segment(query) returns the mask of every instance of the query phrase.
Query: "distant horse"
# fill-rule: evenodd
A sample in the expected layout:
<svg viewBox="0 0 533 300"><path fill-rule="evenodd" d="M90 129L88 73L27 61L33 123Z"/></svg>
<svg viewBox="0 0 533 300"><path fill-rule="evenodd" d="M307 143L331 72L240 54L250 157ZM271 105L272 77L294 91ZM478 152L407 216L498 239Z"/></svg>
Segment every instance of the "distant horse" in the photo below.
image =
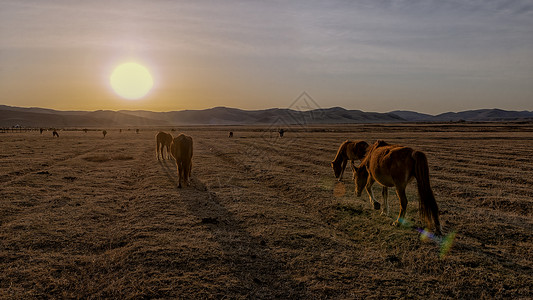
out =
<svg viewBox="0 0 533 300"><path fill-rule="evenodd" d="M193 146L193 141L191 137L183 134L179 134L176 138L173 139L171 146L171 153L174 158L176 162L178 177L178 188L182 188L181 181L183 180L189 187L190 183L189 178L190 178L192 166Z"/></svg>
<svg viewBox="0 0 533 300"><path fill-rule="evenodd" d="M104 139L107 133L107 131L105 130L103 130L102 133L104 137Z"/></svg>
<svg viewBox="0 0 533 300"><path fill-rule="evenodd" d="M170 159L170 147L172 143L173 137L172 135L165 132L159 132L156 136L156 158L159 160L161 156L161 159L165 159L165 156L163 156L163 148L167 149L166 150L166 159Z"/></svg>
<svg viewBox="0 0 533 300"><path fill-rule="evenodd" d="M385 187L395 187L400 201L400 210L398 218L392 225L397 226L404 221L408 201L405 192L408 183L414 178L416 178L420 200L419 201L419 209L420 217L426 222L428 226L434 225L435 235L442 235L437 203L430 185L428 161L425 154L412 148L395 145L390 145L383 141L378 141L368 149L365 157L356 171L356 193L359 198L364 187L370 198L371 203L377 202L373 196L371 188L375 181ZM383 196L387 214L388 212L388 203L386 195Z"/></svg>
<svg viewBox="0 0 533 300"><path fill-rule="evenodd" d="M232 138L233 137L233 133L231 130L229 133L229 138Z"/></svg>
<svg viewBox="0 0 533 300"><path fill-rule="evenodd" d="M53 137L57 137L55 136L59 137L59 135L57 131L55 130L54 129L52 135L53 133Z"/></svg>
<svg viewBox="0 0 533 300"><path fill-rule="evenodd" d="M40 134L42 134L44 130L43 128L40 128Z"/></svg>
<svg viewBox="0 0 533 300"><path fill-rule="evenodd" d="M278 134L279 132L279 136L281 139L284 135L284 129L279 129Z"/></svg>
<svg viewBox="0 0 533 300"><path fill-rule="evenodd" d="M353 164L355 160L362 160L364 157L369 146L367 142L361 141L353 141L345 140L340 146L334 159L331 163L335 176L340 182L346 167L348 160L351 161L351 167L353 172L355 172L355 167Z"/></svg>

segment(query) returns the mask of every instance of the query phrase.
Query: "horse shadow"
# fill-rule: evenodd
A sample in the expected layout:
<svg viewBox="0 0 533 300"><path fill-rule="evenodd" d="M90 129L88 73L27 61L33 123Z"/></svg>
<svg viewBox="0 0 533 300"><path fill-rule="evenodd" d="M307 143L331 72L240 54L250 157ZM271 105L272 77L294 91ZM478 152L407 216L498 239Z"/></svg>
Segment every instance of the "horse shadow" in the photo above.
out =
<svg viewBox="0 0 533 300"><path fill-rule="evenodd" d="M176 192L183 196L185 207L212 235L223 252L224 259L228 264L232 273L240 281L239 292L247 297L256 298L312 298L304 283L294 281L288 274L286 264L275 258L267 241L260 236L253 236L241 225L241 221L231 212L226 208L217 194L209 190L208 186L193 174L190 187L178 188L178 179L175 164L165 161L158 161L169 181L175 188Z"/></svg>

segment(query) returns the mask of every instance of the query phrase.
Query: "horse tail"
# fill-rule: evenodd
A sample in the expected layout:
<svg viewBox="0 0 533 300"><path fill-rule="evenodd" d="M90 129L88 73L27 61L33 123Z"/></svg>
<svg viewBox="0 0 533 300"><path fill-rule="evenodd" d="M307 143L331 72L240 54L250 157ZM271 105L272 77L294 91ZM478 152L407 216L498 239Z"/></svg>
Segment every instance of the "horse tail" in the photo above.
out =
<svg viewBox="0 0 533 300"><path fill-rule="evenodd" d="M419 210L421 218L425 220L429 226L433 222L435 229L436 234L441 234L441 230L439 218L438 206L430 185L429 174L429 169L427 159L425 154L418 151L413 151L412 156L415 161L414 172L417 183L420 200L419 203Z"/></svg>

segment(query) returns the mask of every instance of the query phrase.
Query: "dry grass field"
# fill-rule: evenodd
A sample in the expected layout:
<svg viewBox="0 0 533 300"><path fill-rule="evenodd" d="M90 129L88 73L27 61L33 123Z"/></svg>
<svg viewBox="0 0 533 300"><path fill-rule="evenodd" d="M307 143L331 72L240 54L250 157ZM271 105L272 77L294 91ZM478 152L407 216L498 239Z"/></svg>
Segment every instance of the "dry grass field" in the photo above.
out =
<svg viewBox="0 0 533 300"><path fill-rule="evenodd" d="M525 299L533 296L533 124L418 124L414 125L361 125L289 128L282 139L265 127L185 127L171 133L184 132L195 139L191 186L178 189L175 165L171 160L158 162L155 156L155 128L127 131L109 130L105 139L100 131L60 131L60 138L52 138L52 132L0 133L0 299L38 298L110 298L131 299L143 298L318 299L397 298L440 299L495 298ZM370 143L378 139L415 148L426 153L429 162L431 183L439 205L444 234L456 237L448 250L437 240L420 236L416 186L413 181L408 188L408 225L400 228L389 226L397 216L399 205L396 195L390 191L391 215L385 216L372 209L366 194L357 199L349 168L345 173L343 183L337 183L329 164L344 139L361 139ZM373 186L380 201L380 186ZM234 138L227 138L230 130L234 132Z"/></svg>

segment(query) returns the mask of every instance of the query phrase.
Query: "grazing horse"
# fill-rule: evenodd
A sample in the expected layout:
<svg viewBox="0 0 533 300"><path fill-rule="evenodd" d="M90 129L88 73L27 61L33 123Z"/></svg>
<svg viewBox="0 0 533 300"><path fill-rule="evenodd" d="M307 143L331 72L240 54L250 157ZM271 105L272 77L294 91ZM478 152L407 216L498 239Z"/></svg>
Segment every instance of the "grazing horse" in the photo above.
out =
<svg viewBox="0 0 533 300"><path fill-rule="evenodd" d="M376 200L372 193L371 187L375 181L385 187L395 187L400 201L400 210L398 218L392 225L397 226L404 221L408 201L406 195L405 190L409 182L414 178L417 182L419 197L419 211L421 219L425 221L429 227L434 224L435 235L442 235L437 203L430 185L428 161L425 154L412 148L395 145L390 145L383 141L378 141L368 149L365 157L356 171L356 193L359 198L364 187L370 198L370 202L375 204ZM384 194L384 206L388 214L388 203L386 195Z"/></svg>
<svg viewBox="0 0 533 300"><path fill-rule="evenodd" d="M352 141L346 140L341 144L335 157L331 164L336 178L338 178L338 181L342 181L342 177L346 167L348 160L352 161L351 162L352 171L355 172L354 160L362 160L364 157L369 146L367 142L361 141Z"/></svg>
<svg viewBox="0 0 533 300"><path fill-rule="evenodd" d="M173 139L172 135L165 132L159 132L156 136L156 158L159 160L161 156L161 159L165 159L165 157L163 154L163 148L167 149L166 150L166 159L170 159L170 147Z"/></svg>
<svg viewBox="0 0 533 300"><path fill-rule="evenodd" d="M174 158L176 162L178 177L178 188L182 187L181 183L182 179L189 187L190 183L189 178L190 178L192 166L193 144L192 138L183 134L179 134L176 138L173 139L171 146L171 153Z"/></svg>

